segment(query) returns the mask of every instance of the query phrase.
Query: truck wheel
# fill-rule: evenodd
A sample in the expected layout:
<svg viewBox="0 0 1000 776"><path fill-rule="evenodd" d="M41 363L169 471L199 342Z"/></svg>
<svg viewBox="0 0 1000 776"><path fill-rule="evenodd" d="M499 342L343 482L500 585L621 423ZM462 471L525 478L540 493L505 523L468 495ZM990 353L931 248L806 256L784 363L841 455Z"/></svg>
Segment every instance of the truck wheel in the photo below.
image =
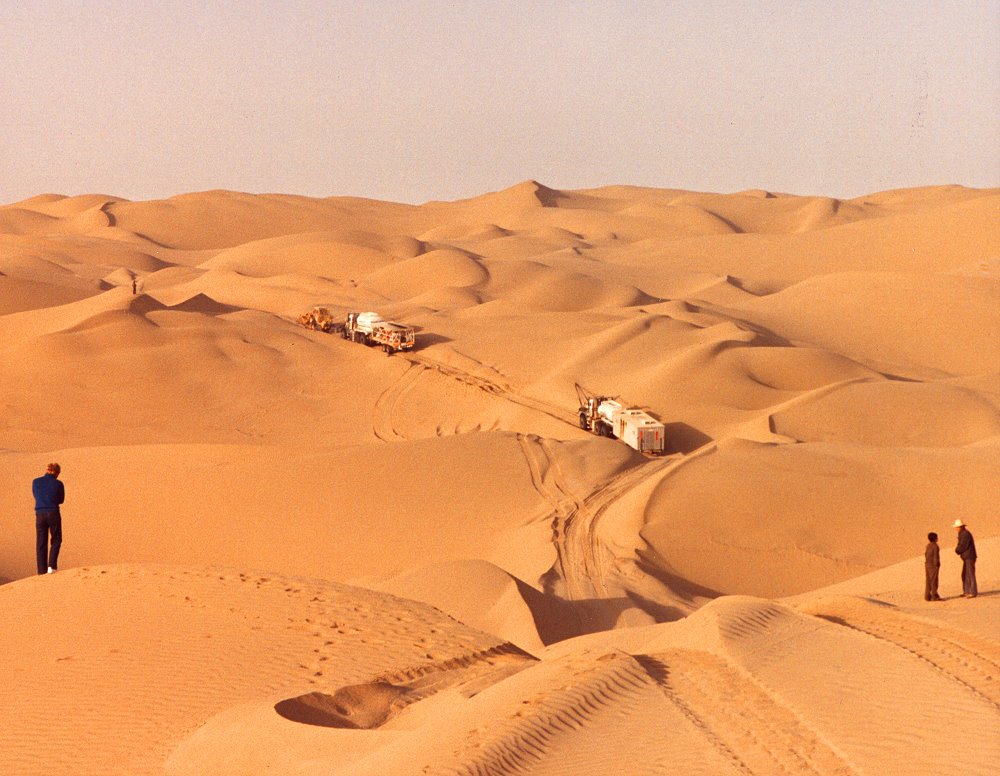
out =
<svg viewBox="0 0 1000 776"><path fill-rule="evenodd" d="M583 412L579 412L579 424L580 428L585 430L589 430L589 425L587 415Z"/></svg>

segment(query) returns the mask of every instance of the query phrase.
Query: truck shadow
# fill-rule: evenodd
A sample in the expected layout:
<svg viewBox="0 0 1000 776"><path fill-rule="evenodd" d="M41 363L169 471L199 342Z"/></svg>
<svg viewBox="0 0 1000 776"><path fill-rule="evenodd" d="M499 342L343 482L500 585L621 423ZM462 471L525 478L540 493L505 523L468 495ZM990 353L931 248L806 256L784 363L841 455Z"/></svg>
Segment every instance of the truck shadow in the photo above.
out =
<svg viewBox="0 0 1000 776"><path fill-rule="evenodd" d="M414 326L415 339L413 351L418 351L437 344L451 343L454 339L443 335L431 332L426 332Z"/></svg>
<svg viewBox="0 0 1000 776"><path fill-rule="evenodd" d="M693 427L683 422L664 423L664 430L666 441L666 453L680 453L687 454L712 441L712 437Z"/></svg>

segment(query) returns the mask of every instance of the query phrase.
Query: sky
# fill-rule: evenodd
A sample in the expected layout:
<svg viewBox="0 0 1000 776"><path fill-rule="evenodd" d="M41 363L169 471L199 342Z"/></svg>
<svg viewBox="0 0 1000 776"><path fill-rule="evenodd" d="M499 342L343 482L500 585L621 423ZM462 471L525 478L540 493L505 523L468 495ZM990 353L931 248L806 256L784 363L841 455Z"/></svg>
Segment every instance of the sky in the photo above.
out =
<svg viewBox="0 0 1000 776"><path fill-rule="evenodd" d="M0 204L38 195L100 193L136 200L214 189L318 196L349 195L412 203L471 197L533 179L562 190L621 184L728 193L752 188L849 198L888 189L953 183L976 187L1000 187L1000 0L822 0L537 0L511 3L489 0L231 0L223 4L188 0L19 0L0 0Z"/></svg>

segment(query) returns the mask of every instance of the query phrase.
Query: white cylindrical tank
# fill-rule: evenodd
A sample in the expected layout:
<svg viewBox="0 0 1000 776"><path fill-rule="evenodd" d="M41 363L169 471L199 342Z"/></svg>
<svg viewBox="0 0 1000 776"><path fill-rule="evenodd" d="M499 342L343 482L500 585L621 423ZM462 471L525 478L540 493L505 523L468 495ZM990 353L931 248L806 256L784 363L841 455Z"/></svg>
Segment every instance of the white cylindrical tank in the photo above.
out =
<svg viewBox="0 0 1000 776"><path fill-rule="evenodd" d="M598 416L610 423L614 420L614 415L623 410L623 405L618 402L611 400L605 400L598 405L597 412Z"/></svg>
<svg viewBox="0 0 1000 776"><path fill-rule="evenodd" d="M383 322L383 318L378 313L372 312L362 312L357 315L356 323L358 328L362 330L370 333L374 324L377 324Z"/></svg>

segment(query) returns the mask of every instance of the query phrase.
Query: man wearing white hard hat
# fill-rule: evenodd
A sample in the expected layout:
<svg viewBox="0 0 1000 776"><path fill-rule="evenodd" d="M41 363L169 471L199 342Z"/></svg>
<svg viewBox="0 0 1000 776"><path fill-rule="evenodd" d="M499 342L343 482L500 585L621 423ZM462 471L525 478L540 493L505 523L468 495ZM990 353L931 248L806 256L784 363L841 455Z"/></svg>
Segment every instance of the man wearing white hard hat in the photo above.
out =
<svg viewBox="0 0 1000 776"><path fill-rule="evenodd" d="M962 559L963 563L962 573L963 597L973 598L977 596L977 585L975 573L975 566L977 555L973 536L961 519L956 519L953 526L957 531L957 545L955 551Z"/></svg>

